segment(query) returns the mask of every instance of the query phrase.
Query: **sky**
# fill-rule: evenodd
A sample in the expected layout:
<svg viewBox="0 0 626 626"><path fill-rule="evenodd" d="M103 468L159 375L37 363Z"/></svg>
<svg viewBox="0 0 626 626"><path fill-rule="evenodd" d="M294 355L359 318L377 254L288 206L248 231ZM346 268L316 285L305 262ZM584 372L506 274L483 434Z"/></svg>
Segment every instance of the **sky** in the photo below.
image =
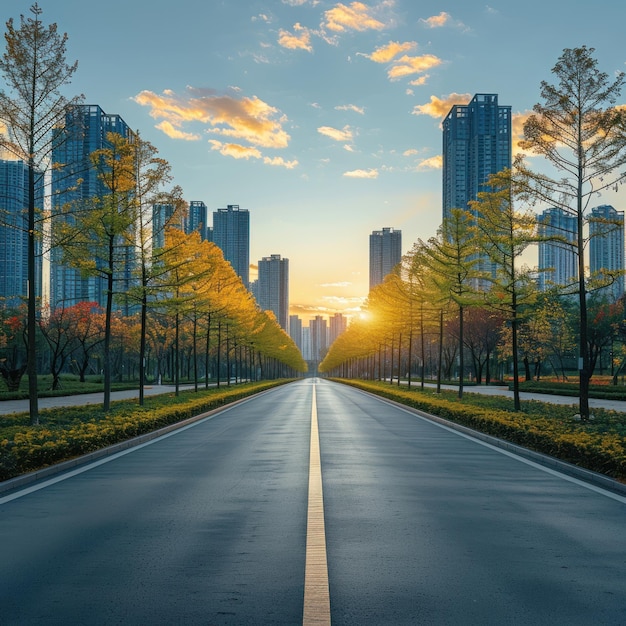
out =
<svg viewBox="0 0 626 626"><path fill-rule="evenodd" d="M173 183L182 187L186 200L204 200L210 211L233 204L250 211L251 263L275 253L289 259L291 313L308 320L312 315L355 314L367 296L369 285L369 234L386 226L401 230L403 253L409 252L416 241L434 236L441 222L441 122L453 104L468 102L475 93L497 93L500 104L512 106L514 141L533 105L540 100L540 82L551 79L551 70L565 48L593 46L600 70L612 76L626 69L626 48L623 43L626 6L613 0L598 0L590 5L556 0L449 1L383 0L337 2L322 0L108 0L102 4L76 0L39 0L44 24L55 23L68 34L67 61L78 60L78 69L65 95L83 94L87 104L98 104L107 113L118 114L171 164ZM33 0L1 0L1 22L28 13ZM626 194L622 190L599 199L598 204L612 204L619 210L626 209Z"/></svg>

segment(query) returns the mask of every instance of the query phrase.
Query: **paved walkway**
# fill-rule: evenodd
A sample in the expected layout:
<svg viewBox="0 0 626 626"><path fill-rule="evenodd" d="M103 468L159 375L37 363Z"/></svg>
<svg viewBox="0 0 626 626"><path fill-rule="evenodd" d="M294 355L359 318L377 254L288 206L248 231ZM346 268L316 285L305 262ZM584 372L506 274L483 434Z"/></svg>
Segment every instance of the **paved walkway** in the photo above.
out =
<svg viewBox="0 0 626 626"><path fill-rule="evenodd" d="M69 406L76 406L103 403L103 392L97 393L55 397L39 398L39 409ZM578 399L574 397L524 392L520 392L520 400L533 400L562 405L570 405L577 407ZM484 395L513 397L513 393L505 386L469 386L464 388L464 393L479 393ZM0 401L0 415L29 411L29 400L12 400ZM603 408L626 413L626 401L594 399L589 400L590 408ZM144 392L145 396L174 393L175 389L174 385L153 385L145 387ZM112 401L127 399L138 398L138 390L114 391L111 396ZM441 385L442 389L457 390L457 386L449 385ZM412 381L412 388L419 389L420 381ZM188 389L193 389L193 386L186 385L180 387L181 390ZM426 383L427 387L432 388L436 386L431 383Z"/></svg>
<svg viewBox="0 0 626 626"><path fill-rule="evenodd" d="M39 398L39 409L99 404L103 404L104 400L104 395L102 391L97 393L81 394L68 396L46 397ZM22 400L8 400L0 401L0 415L24 412L29 412L29 399ZM167 394L175 392L175 386L171 385L151 385L144 388L144 396ZM139 396L139 389L134 390L116 391L111 393L111 401L138 398ZM180 390L192 389L193 386L181 385Z"/></svg>

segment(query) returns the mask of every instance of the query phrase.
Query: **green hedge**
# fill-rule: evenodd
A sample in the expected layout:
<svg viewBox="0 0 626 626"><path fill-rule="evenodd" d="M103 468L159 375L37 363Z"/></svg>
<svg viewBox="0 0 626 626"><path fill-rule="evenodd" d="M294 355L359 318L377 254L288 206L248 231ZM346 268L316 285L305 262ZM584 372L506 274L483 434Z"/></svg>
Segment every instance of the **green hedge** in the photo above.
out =
<svg viewBox="0 0 626 626"><path fill-rule="evenodd" d="M42 426L26 426L27 415L0 417L0 481L83 455L184 420L289 381L282 380L240 385L231 387L198 392L185 392L177 396L170 394L148 398L143 408L133 401L115 402L107 415L97 406L52 409L41 411Z"/></svg>
<svg viewBox="0 0 626 626"><path fill-rule="evenodd" d="M338 380L345 383L468 427L538 452L543 453L593 471L621 480L626 480L626 437L624 433L625 416L608 411L603 412L605 419L603 424L577 422L572 418L573 408L533 402L531 411L514 412L510 410L482 407L471 404L472 400L464 402L436 395L432 391L412 390L383 383L370 383L352 380ZM496 400L489 398L490 403L507 402L506 398Z"/></svg>

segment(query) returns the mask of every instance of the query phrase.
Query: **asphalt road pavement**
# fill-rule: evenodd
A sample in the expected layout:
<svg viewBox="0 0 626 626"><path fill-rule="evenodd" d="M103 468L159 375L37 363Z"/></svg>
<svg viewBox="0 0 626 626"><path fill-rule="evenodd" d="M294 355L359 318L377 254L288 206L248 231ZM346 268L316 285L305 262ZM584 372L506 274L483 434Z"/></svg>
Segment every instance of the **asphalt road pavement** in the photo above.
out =
<svg viewBox="0 0 626 626"><path fill-rule="evenodd" d="M307 500L313 395L317 406L331 623L336 624L569 624L626 624L626 498L586 484L429 421L407 410L345 386L318 380L303 380L249 399L165 437L19 491L0 496L0 624L302 624L308 530Z"/></svg>

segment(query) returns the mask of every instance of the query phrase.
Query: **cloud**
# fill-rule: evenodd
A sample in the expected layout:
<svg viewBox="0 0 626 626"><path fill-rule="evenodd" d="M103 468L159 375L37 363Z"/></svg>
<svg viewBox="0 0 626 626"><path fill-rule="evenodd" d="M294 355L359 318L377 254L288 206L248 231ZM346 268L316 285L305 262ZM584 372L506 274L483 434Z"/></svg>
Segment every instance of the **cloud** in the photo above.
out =
<svg viewBox="0 0 626 626"><path fill-rule="evenodd" d="M319 2L319 0L282 0L283 4L287 4L291 6L302 6L308 3L312 5L312 6L316 6Z"/></svg>
<svg viewBox="0 0 626 626"><path fill-rule="evenodd" d="M281 149L288 146L290 137L283 127L287 119L280 111L255 96L247 97L232 89L228 94L218 94L211 90L188 87L185 94L180 95L166 89L161 95L147 90L139 93L134 99L139 105L150 107L150 116L160 121L157 127L173 139L193 140L198 138L198 134L186 131L186 127L192 124L204 126L204 132L237 141L223 144L219 142L220 148L212 147L222 153L239 158L248 158L261 148Z"/></svg>
<svg viewBox="0 0 626 626"><path fill-rule="evenodd" d="M201 140L201 135L193 133L184 132L177 129L169 122L164 120L155 126L155 127L163 132L171 138L176 139L181 139L189 141Z"/></svg>
<svg viewBox="0 0 626 626"><path fill-rule="evenodd" d="M306 28L297 23L293 27L297 34L294 34L286 30L282 29L279 32L278 42L280 46L291 50L300 49L312 52L313 48L311 44L311 32Z"/></svg>
<svg viewBox="0 0 626 626"><path fill-rule="evenodd" d="M424 170L441 169L443 165L443 159L442 155L438 155L422 160L418 165L418 170Z"/></svg>
<svg viewBox="0 0 626 626"><path fill-rule="evenodd" d="M404 157L405 156L413 156L418 154L419 153L417 149L408 149L402 153Z"/></svg>
<svg viewBox="0 0 626 626"><path fill-rule="evenodd" d="M354 1L349 6L339 3L333 8L325 12L324 17L323 27L333 32L342 33L348 30L364 31L369 30L381 30L385 27L384 23L378 20L371 15L371 8L361 2Z"/></svg>
<svg viewBox="0 0 626 626"><path fill-rule="evenodd" d="M430 28L436 28L445 26L451 19L451 15L446 12L442 12L438 15L426 19L420 18L420 22L424 24Z"/></svg>
<svg viewBox="0 0 626 626"><path fill-rule="evenodd" d="M430 74L426 74L422 76L409 82L410 86L422 86L427 83L428 79L430 78Z"/></svg>
<svg viewBox="0 0 626 626"><path fill-rule="evenodd" d="M263 158L263 162L268 165L275 166L284 167L287 169L293 169L298 166L299 162L296 160L289 161L285 161L282 157L275 157L271 158L267 156Z"/></svg>
<svg viewBox="0 0 626 626"><path fill-rule="evenodd" d="M299 162L297 160L287 161L280 157L273 157L265 156L256 148L233 143L223 143L217 140L212 139L208 141L211 146L211 150L216 151L223 155L238 159L262 159L263 163L267 165L274 166L283 167L287 169L293 169L298 166Z"/></svg>
<svg viewBox="0 0 626 626"><path fill-rule="evenodd" d="M352 285L352 283L348 281L341 281L343 282L328 283L324 283L319 285L320 287L327 288L344 288L348 287Z"/></svg>
<svg viewBox="0 0 626 626"><path fill-rule="evenodd" d="M351 111L359 114L364 115L365 111L364 107L359 107L353 104L348 104L350 105L340 105L335 107L335 110Z"/></svg>
<svg viewBox="0 0 626 626"><path fill-rule="evenodd" d="M223 143L217 140L208 140L211 145L211 149L219 152L225 156L230 156L237 159L248 159L253 158L258 159L262 158L262 153L257 148L231 143Z"/></svg>
<svg viewBox="0 0 626 626"><path fill-rule="evenodd" d="M347 142L352 141L353 137L353 133L349 126L345 125L343 129L336 129L332 127L326 126L322 126L317 129L320 134L327 136L337 141L343 142Z"/></svg>
<svg viewBox="0 0 626 626"><path fill-rule="evenodd" d="M355 178L376 179L378 176L378 170L376 169L362 170L364 169L358 169L356 170L344 172L343 177Z"/></svg>
<svg viewBox="0 0 626 626"><path fill-rule="evenodd" d="M418 105L414 107L412 114L417 115L428 115L434 118L442 118L446 116L452 107L454 105L459 104L464 105L469 103L472 97L472 94L463 94L453 93L443 98L439 98L435 96L431 96L429 103L422 105Z"/></svg>
<svg viewBox="0 0 626 626"><path fill-rule="evenodd" d="M388 69L388 76L391 80L395 80L418 73L422 73L434 67L436 67L442 63L441 59L433 55L429 54L415 57L404 56L397 60L393 66Z"/></svg>
<svg viewBox="0 0 626 626"><path fill-rule="evenodd" d="M377 63L389 63L398 55L416 48L418 43L414 42L405 42L403 43L391 41L389 43L376 49L372 54L364 56Z"/></svg>

